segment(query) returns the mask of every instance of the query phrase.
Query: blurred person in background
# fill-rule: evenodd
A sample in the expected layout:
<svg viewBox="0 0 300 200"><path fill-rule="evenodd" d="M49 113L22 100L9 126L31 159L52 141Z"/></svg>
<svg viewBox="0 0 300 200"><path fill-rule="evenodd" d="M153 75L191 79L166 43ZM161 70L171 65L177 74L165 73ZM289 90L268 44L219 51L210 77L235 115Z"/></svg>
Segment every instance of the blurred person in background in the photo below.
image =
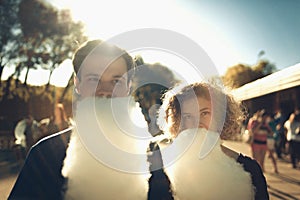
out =
<svg viewBox="0 0 300 200"><path fill-rule="evenodd" d="M272 130L267 121L268 114L266 113L264 109L258 111L255 115L255 117L248 126L251 131L252 136L252 140L251 147L253 157L260 165L263 171L265 170L264 168L265 156L268 149L267 143L267 139L268 135L271 135L272 131Z"/></svg>
<svg viewBox="0 0 300 200"><path fill-rule="evenodd" d="M55 133L56 133L65 129L69 127L70 125L70 123L69 119L68 119L65 111L64 106L62 103L58 103L55 105L53 117L50 119L50 123L48 125L48 129L49 135Z"/></svg>
<svg viewBox="0 0 300 200"><path fill-rule="evenodd" d="M274 117L274 120L276 125L276 129L275 134L276 132L275 141L275 148L276 154L278 159L282 159L283 154L287 154L286 145L287 140L286 137L286 130L284 127L285 119L286 119L283 115L280 109L279 111L277 111Z"/></svg>
<svg viewBox="0 0 300 200"><path fill-rule="evenodd" d="M62 103L56 103L55 106L53 113L49 118L45 118L39 121L40 138L39 136L38 140L39 140L43 138L52 134L54 134L64 130L70 127L71 126L71 122L72 120L67 118L67 116L64 107Z"/></svg>
<svg viewBox="0 0 300 200"><path fill-rule="evenodd" d="M159 63L150 64L148 63L144 63L143 59L138 55L135 59L137 64L135 75L132 82L132 94L136 102L138 102L145 119L148 125L148 129L149 133L151 133L153 137L163 134L159 128L157 124L157 114L160 107L162 103L162 97L164 93L175 85L180 82L175 77L172 71L168 67L163 65Z"/></svg>
<svg viewBox="0 0 300 200"><path fill-rule="evenodd" d="M27 154L29 150L37 141L40 136L39 126L38 122L34 119L32 115L28 115L23 119L18 122L15 128L14 132L16 140L14 144L19 145L25 150L25 154Z"/></svg>
<svg viewBox="0 0 300 200"><path fill-rule="evenodd" d="M284 127L286 128L287 132L287 140L289 145L290 157L293 169L298 167L298 163L300 159L300 112L296 110L295 112L291 114L288 120L284 123Z"/></svg>
<svg viewBox="0 0 300 200"><path fill-rule="evenodd" d="M162 104L162 98L165 92L173 87L176 83L180 82L175 77L173 73L168 67L158 63L151 64L147 63L144 63L141 57L137 56L135 59L137 64L135 75L132 82L132 94L136 102L138 102L148 126L148 131L153 137L153 141L149 143L148 152L148 157L147 159L150 165L149 168L151 176L148 180L149 185L148 194L148 200L173 199L172 191L169 178L165 173L161 153L161 146L169 141L165 136L157 123L158 111Z"/></svg>
<svg viewBox="0 0 300 200"><path fill-rule="evenodd" d="M275 146L276 140L278 137L278 136L276 128L277 127L277 123L272 115L268 114L266 115L268 115L266 120L270 127L271 127L271 131L268 132L267 139L268 154L268 158L270 158L272 162L274 168L274 172L276 173L280 173L278 171L277 162L275 156Z"/></svg>

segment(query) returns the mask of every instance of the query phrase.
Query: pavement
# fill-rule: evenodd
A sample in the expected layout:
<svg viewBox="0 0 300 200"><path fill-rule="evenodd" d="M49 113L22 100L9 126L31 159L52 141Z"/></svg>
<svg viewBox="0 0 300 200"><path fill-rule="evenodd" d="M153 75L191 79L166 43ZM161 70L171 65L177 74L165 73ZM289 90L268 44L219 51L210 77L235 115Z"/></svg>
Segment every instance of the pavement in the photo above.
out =
<svg viewBox="0 0 300 200"><path fill-rule="evenodd" d="M300 168L293 169L288 157L284 157L283 159L277 159L276 158L279 172L278 174L274 173L274 170L272 165L271 160L266 157L265 164L265 170L264 174L267 181L270 200L300 200ZM16 173L0 174L0 200L6 200L14 184L18 174L18 172L14 172ZM225 145L245 155L251 156L251 149L249 145L243 142L225 141Z"/></svg>
<svg viewBox="0 0 300 200"><path fill-rule="evenodd" d="M270 200L300 200L300 168L294 169L291 164L288 156L283 156L283 159L276 159L279 173L278 174L274 173L274 169L271 160L266 155L265 162L265 170L264 174L266 178ZM238 142L226 141L225 145L235 150L251 157L252 157L251 153L251 149L250 145L242 142Z"/></svg>
<svg viewBox="0 0 300 200"><path fill-rule="evenodd" d="M13 173L15 174L7 174L3 176L0 177L0 200L5 200L7 199L10 192L14 184L17 177L17 173Z"/></svg>

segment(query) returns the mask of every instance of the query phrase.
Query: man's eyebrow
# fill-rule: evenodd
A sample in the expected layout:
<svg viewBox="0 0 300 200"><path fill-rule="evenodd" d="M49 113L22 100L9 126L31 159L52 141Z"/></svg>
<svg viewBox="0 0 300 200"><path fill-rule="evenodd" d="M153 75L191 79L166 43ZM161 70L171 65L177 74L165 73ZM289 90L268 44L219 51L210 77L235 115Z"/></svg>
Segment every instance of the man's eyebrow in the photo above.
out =
<svg viewBox="0 0 300 200"><path fill-rule="evenodd" d="M93 73L89 73L84 76L97 76L98 78L99 74Z"/></svg>

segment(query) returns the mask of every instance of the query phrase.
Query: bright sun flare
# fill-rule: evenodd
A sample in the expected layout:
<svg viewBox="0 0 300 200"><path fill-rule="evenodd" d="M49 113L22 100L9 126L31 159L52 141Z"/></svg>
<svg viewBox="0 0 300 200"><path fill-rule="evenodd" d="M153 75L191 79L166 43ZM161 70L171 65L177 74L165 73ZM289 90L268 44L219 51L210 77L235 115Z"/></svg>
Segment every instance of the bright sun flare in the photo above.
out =
<svg viewBox="0 0 300 200"><path fill-rule="evenodd" d="M124 32L140 28L147 28L152 27L172 30L185 35L199 44L207 53L211 58L220 74L224 73L227 66L236 59L236 55L224 38L222 38L218 31L204 20L194 13L188 10L174 1L169 0L163 1L155 0L151 1L141 0L131 0L121 1L117 0L105 1L98 1L88 0L84 1L75 0L71 1L65 0L47 0L59 9L67 9L71 10L74 21L82 21L85 25L86 29L86 33L90 39L100 38L105 40ZM194 68L188 62L177 56L166 52L154 50L145 50L147 51L131 52L134 55L139 54L143 57L145 62L150 63L159 62L164 65L171 68L178 77L191 82L201 79L201 75L196 74ZM69 60L62 64L54 73L50 83L60 86L66 86L69 78L72 72L72 66ZM47 79L47 72L30 72L28 83L40 85L46 83Z"/></svg>

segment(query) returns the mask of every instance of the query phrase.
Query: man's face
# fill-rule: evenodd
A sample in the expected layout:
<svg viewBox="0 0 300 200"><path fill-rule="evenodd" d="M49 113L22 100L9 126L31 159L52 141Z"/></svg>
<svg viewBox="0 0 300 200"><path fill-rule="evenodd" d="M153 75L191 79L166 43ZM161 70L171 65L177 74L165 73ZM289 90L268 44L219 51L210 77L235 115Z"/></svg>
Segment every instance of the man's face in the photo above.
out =
<svg viewBox="0 0 300 200"><path fill-rule="evenodd" d="M81 98L89 97L94 96L111 98L109 97L123 97L128 95L129 88L128 86L127 65L125 60L122 56L112 61L110 58L98 55L89 55L85 60L80 70L80 77L76 77L75 82L76 87L79 94Z"/></svg>

